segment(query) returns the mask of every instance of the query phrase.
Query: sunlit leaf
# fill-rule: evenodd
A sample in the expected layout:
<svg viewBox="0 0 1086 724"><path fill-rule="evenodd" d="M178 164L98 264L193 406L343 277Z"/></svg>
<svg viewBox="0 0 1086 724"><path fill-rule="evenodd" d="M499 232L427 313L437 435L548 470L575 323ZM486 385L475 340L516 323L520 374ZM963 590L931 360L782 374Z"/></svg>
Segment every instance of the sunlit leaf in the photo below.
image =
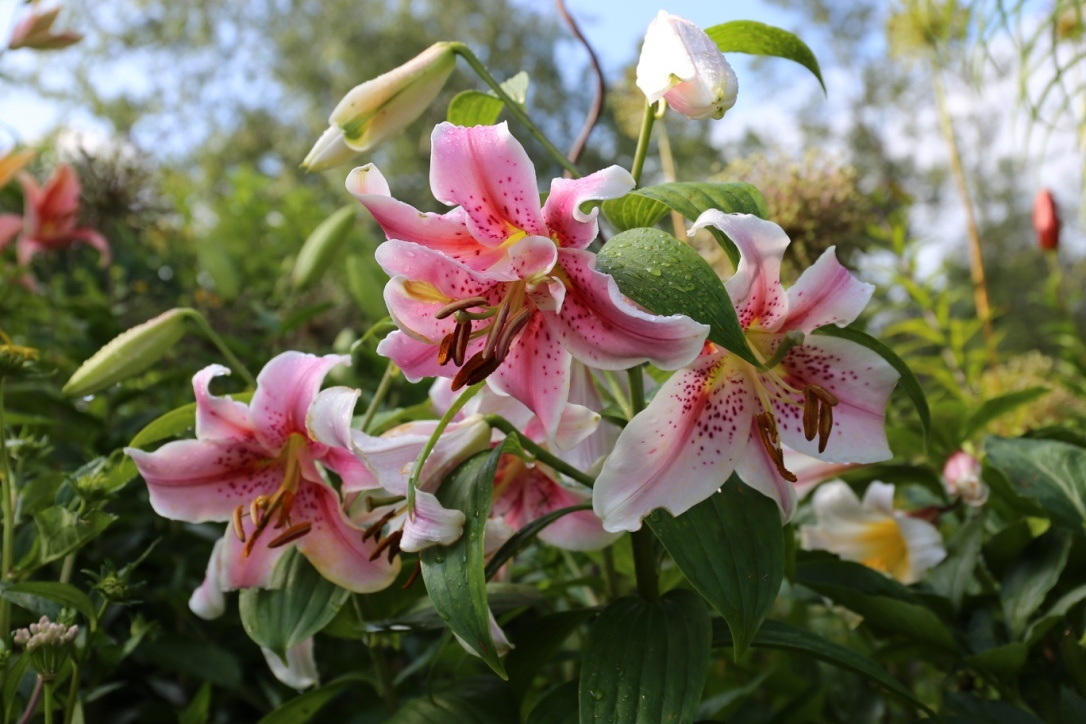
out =
<svg viewBox="0 0 1086 724"><path fill-rule="evenodd" d="M706 32L723 53L735 52L784 58L798 63L808 69L817 78L825 93L826 89L817 58L807 45L795 35L782 29L759 22L742 20L724 23L707 28Z"/></svg>

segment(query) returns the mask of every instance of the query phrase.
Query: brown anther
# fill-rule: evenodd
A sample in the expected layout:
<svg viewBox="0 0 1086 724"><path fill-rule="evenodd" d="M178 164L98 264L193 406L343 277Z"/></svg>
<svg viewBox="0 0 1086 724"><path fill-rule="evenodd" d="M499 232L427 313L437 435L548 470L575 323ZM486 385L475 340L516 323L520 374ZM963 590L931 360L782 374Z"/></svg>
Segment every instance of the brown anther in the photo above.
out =
<svg viewBox="0 0 1086 724"><path fill-rule="evenodd" d="M819 410L820 400L809 386L804 389L803 428L805 438L809 441L814 439L818 431Z"/></svg>
<svg viewBox="0 0 1086 724"><path fill-rule="evenodd" d="M506 303L501 305L494 319L491 323L488 331L486 343L483 353L484 358L493 356L499 339L508 316L510 305Z"/></svg>
<svg viewBox="0 0 1086 724"><path fill-rule="evenodd" d="M413 585L418 578L421 572L421 560L417 561L410 575L401 588L401 590L407 590Z"/></svg>
<svg viewBox="0 0 1086 724"><path fill-rule="evenodd" d="M246 541L246 537L242 521L244 505L239 505L234 510L232 520L234 533L240 542L245 543Z"/></svg>
<svg viewBox="0 0 1086 724"><path fill-rule="evenodd" d="M824 403L832 407L839 404L839 399L829 391L817 385L808 385L807 389L808 389Z"/></svg>
<svg viewBox="0 0 1086 724"><path fill-rule="evenodd" d="M503 360L508 353L513 340L520 331L527 325L531 315L531 311L527 308L523 308L512 317L501 332L501 335L495 346L495 356L499 361Z"/></svg>
<svg viewBox="0 0 1086 724"><path fill-rule="evenodd" d="M459 328L458 326L453 332L448 334L443 337L440 343L437 357L438 365L443 366L450 362L454 338Z"/></svg>
<svg viewBox="0 0 1086 724"><path fill-rule="evenodd" d="M362 541L364 542L370 538L379 538L382 529L399 511L395 509L389 511L378 520L369 526L362 535Z"/></svg>
<svg viewBox="0 0 1086 724"><path fill-rule="evenodd" d="M461 367L465 361L467 348L472 330L471 320L459 323L454 334L453 349L452 353L454 364Z"/></svg>
<svg viewBox="0 0 1086 724"><path fill-rule="evenodd" d="M477 353L465 363L453 378L451 389L456 391L465 386L474 384L485 379L500 366L501 360L497 357L483 357L483 353Z"/></svg>
<svg viewBox="0 0 1086 724"><path fill-rule="evenodd" d="M251 519L258 530L263 528L262 521L263 517L263 513L266 508L268 499L264 496L258 496L251 501L249 509L249 514Z"/></svg>
<svg viewBox="0 0 1086 724"><path fill-rule="evenodd" d="M398 530L381 540L369 557L369 561L374 561L381 556L384 551L388 550L388 559L390 563L393 558L399 551L399 542L402 538L403 534L402 530Z"/></svg>
<svg viewBox="0 0 1086 724"><path fill-rule="evenodd" d="M311 522L302 522L290 527L266 545L270 549L280 547L296 540L309 533L312 527Z"/></svg>
<svg viewBox="0 0 1086 724"><path fill-rule="evenodd" d="M439 320L444 319L456 312L463 311L478 306L483 306L487 304L487 300L484 297L478 296L465 299L454 301L442 307L434 313L434 317Z"/></svg>
<svg viewBox="0 0 1086 724"><path fill-rule="evenodd" d="M770 412L766 411L755 416L755 422L761 442L769 457L774 463L779 474L786 480L790 482L797 482L797 476L785 467L783 450L779 443L779 435L774 416Z"/></svg>
<svg viewBox="0 0 1086 724"><path fill-rule="evenodd" d="M279 513L274 528L279 529L290 523L289 522L290 513L293 507L295 494L287 490L280 490L273 498L269 508L273 511L278 504Z"/></svg>
<svg viewBox="0 0 1086 724"><path fill-rule="evenodd" d="M832 406L823 404L820 409L818 424L819 445L818 446L819 453L825 452L833 426L833 417Z"/></svg>

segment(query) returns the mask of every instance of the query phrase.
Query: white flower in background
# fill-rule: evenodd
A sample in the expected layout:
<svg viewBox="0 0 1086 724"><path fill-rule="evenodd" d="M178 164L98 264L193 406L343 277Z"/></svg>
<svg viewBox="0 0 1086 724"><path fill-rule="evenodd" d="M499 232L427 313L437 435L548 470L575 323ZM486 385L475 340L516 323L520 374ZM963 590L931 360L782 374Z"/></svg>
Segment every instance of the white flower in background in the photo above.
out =
<svg viewBox="0 0 1086 724"><path fill-rule="evenodd" d="M719 119L736 103L738 84L736 75L714 42L701 28L689 21L661 10L648 28L636 71L636 84L645 94L649 103L655 103L662 98L679 113L696 120Z"/></svg>
<svg viewBox="0 0 1086 724"><path fill-rule="evenodd" d="M975 507L981 507L987 502L989 494L989 488L980 476L981 464L976 458L962 449L950 456L945 465L943 472L944 483L948 494L952 497L959 497L966 504Z"/></svg>
<svg viewBox="0 0 1086 724"><path fill-rule="evenodd" d="M803 526L800 531L802 547L808 550L827 550L846 560L854 561L887 574L905 584L915 583L930 569L945 558L946 551L938 531L932 524L893 508L894 486L879 482L872 482L865 492L862 503L848 485L841 481L831 481L820 486L814 493L812 504L817 520L815 526Z"/></svg>

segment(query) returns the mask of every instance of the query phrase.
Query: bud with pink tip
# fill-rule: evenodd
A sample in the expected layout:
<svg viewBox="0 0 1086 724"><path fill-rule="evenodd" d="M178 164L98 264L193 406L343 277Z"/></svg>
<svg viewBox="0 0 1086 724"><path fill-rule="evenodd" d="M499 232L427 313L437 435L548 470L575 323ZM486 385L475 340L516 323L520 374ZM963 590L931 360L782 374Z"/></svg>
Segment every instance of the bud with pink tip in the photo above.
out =
<svg viewBox="0 0 1086 724"><path fill-rule="evenodd" d="M950 456L945 465L943 475L947 492L953 497L958 497L969 506L980 507L988 500L989 488L980 477L981 465L977 459L962 449Z"/></svg>
<svg viewBox="0 0 1086 724"><path fill-rule="evenodd" d="M1061 222L1058 209L1051 191L1046 188L1042 188L1035 197L1032 220L1039 247L1045 251L1054 251L1058 248Z"/></svg>

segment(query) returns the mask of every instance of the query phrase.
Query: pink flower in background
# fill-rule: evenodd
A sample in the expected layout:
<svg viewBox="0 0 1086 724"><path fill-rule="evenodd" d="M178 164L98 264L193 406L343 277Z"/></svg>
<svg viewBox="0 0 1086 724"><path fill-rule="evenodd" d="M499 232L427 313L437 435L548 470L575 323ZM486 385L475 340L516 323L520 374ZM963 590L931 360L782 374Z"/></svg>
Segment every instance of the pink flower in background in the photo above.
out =
<svg viewBox="0 0 1086 724"><path fill-rule="evenodd" d="M1032 215L1033 225L1037 238L1038 246L1044 251L1054 251L1058 249L1061 224L1058 207L1050 190L1046 188L1042 188L1035 197Z"/></svg>
<svg viewBox="0 0 1086 724"><path fill-rule="evenodd" d="M13 50L21 48L27 48L39 50L62 49L82 40L82 34L70 30L66 31L54 32L52 27L61 9L59 6L47 9L43 9L36 6L31 8L25 17L17 23L12 32L8 47Z"/></svg>
<svg viewBox="0 0 1086 724"><path fill-rule="evenodd" d="M518 399L540 418L549 441L555 441L568 398L571 360L576 359L596 369L625 369L647 360L668 370L687 364L700 349L708 328L685 317L661 317L643 312L623 298L612 278L595 270L596 257L584 248L597 236L596 210L586 215L579 208L587 200L617 198L633 188L633 178L616 165L581 179L554 179L545 205L540 205L534 167L522 146L509 133L505 125L465 128L445 123L434 128L431 185L437 199L456 208L443 215L424 214L392 198L384 178L371 164L352 171L346 186L371 212L390 239L377 250L377 260L392 278L385 289L385 302L400 329L383 340L378 351L393 360L412 381L429 376L452 377L454 389L487 379L496 391Z"/></svg>
<svg viewBox="0 0 1086 724"><path fill-rule="evenodd" d="M989 494L989 489L986 483L981 479L981 464L975 457L963 450L959 450L950 456L944 466L943 475L945 486L948 494L952 497L958 497L968 505L975 507L983 506L987 501Z"/></svg>
<svg viewBox="0 0 1086 724"><path fill-rule="evenodd" d="M326 374L335 366L349 364L349 357L334 355L321 357L288 351L272 359L260 373L250 405L208 393L210 380L229 371L215 364L199 372L192 380L196 396L196 439L170 442L152 453L126 448L148 485L152 507L163 517L191 522L233 521L224 538L218 563L209 566L210 588L201 587L193 597L192 608L213 611L219 605L214 591L265 586L279 558L294 545L325 578L349 590L366 593L381 590L394 581L400 562L380 555L372 560L378 541L363 539L363 530L352 524L343 511L338 493L323 480L318 464L340 475L344 493L378 488L372 474L349 450L327 446L308 435L306 416Z"/></svg>
<svg viewBox="0 0 1086 724"><path fill-rule="evenodd" d="M771 368L759 369L709 342L694 362L665 381L650 404L625 427L594 486L594 508L608 530L638 530L643 517L661 506L676 516L710 496L735 470L744 482L777 501L784 518L790 518L795 509L797 476L786 468L783 446L826 462L872 462L891 458L884 427L886 404L899 375L881 356L851 341L827 336L811 336L811 331L828 324L844 326L858 317L875 288L852 277L829 248L787 291L780 285L780 263L789 241L780 226L748 215L727 215L715 210L702 213L693 229L712 225L725 232L742 252L736 274L725 284L752 349Z"/></svg>
<svg viewBox="0 0 1086 724"><path fill-rule="evenodd" d="M11 214L0 215L0 249L4 248L18 235L15 248L19 266L27 266L36 254L65 249L80 241L97 249L103 267L109 264L111 257L109 244L101 234L88 227L77 227L80 210L79 200L81 189L77 176L69 165L61 165L47 183L41 187L27 174L20 174L19 179L23 187L25 208L23 217Z"/></svg>

